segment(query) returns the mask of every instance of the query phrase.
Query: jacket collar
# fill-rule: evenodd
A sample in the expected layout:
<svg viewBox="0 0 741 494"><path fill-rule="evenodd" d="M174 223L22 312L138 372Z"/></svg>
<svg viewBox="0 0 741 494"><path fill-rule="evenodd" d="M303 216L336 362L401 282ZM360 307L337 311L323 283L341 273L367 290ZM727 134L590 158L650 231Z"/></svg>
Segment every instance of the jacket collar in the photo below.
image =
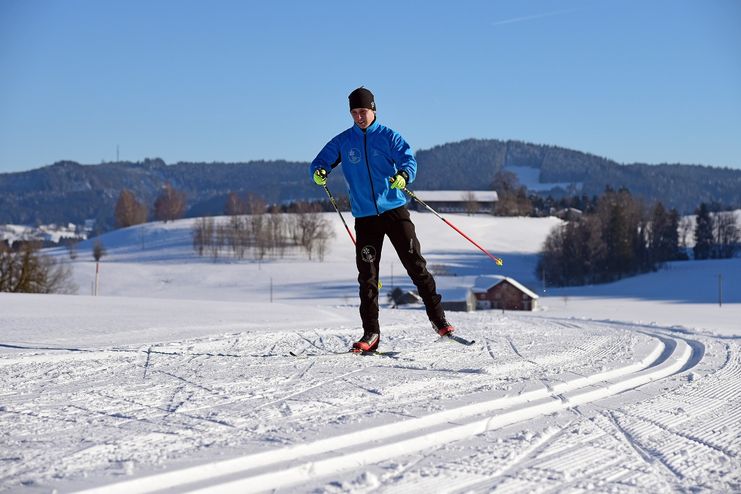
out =
<svg viewBox="0 0 741 494"><path fill-rule="evenodd" d="M378 119L379 118L375 117L373 122L372 123L365 131L358 126L357 124L353 124L353 128L355 132L361 135L375 132L378 128L380 124L378 123Z"/></svg>

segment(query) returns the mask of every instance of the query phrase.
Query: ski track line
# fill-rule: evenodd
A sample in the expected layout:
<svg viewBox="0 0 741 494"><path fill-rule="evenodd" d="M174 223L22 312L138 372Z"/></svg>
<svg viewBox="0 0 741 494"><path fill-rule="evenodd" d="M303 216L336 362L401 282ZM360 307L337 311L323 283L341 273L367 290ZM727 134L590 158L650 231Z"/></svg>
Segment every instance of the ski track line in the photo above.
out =
<svg viewBox="0 0 741 494"><path fill-rule="evenodd" d="M620 439L632 449L634 456L641 460L656 476L658 479L664 483L669 491L675 488L666 477L666 473L670 474L674 477L673 481L677 479L677 473L665 461L661 456L653 454L650 449L645 447L627 430L620 424L616 416L615 412L611 411L603 412L608 420L608 422L613 428L615 432L614 436Z"/></svg>
<svg viewBox="0 0 741 494"><path fill-rule="evenodd" d="M277 403L285 401L296 396L300 395L309 391L326 385L334 381L340 380L348 376L362 371L367 368L362 367L324 381L318 383L312 386L301 389L297 391L261 404L257 405L252 408L252 412ZM200 410L221 407L227 405L235 404L250 398L240 398L223 403L220 403L215 406L209 404L187 409L188 412L192 412Z"/></svg>
<svg viewBox="0 0 741 494"><path fill-rule="evenodd" d="M681 370L692 356L692 348L683 340L658 337L656 344L650 353L640 361L626 366L556 384L551 391L540 389L513 396L507 396L455 408L400 422L383 425L341 435L231 459L140 478L82 491L87 494L100 493L144 493L177 488L180 493L188 491L187 484L196 487L208 486L202 491L196 489L191 492L207 492L217 484L219 492L256 492L289 486L449 443L539 416L556 412L613 395L671 375ZM500 410L498 415L481 418L482 414L488 414ZM297 460L304 462L294 466L285 463Z"/></svg>
<svg viewBox="0 0 741 494"><path fill-rule="evenodd" d="M477 492L481 490L489 490L497 484L502 477L506 477L516 470L531 457L542 451L545 446L557 438L565 434L567 429L574 421L573 420L559 429L546 431L536 440L528 444L521 450L508 459L494 471L486 474L485 481L479 478L467 481L457 483L451 491L460 493Z"/></svg>

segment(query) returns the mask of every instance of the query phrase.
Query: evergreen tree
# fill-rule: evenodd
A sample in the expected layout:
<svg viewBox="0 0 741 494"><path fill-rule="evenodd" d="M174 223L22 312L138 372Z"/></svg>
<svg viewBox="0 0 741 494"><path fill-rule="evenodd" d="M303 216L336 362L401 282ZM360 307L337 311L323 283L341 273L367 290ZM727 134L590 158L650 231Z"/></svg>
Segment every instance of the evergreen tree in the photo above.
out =
<svg viewBox="0 0 741 494"><path fill-rule="evenodd" d="M707 259L711 257L713 249L713 240L714 222L707 205L704 201L696 211L696 225L694 235L695 242L694 251L694 258L697 260Z"/></svg>
<svg viewBox="0 0 741 494"><path fill-rule="evenodd" d="M680 258L679 257L679 213L674 209L668 212L660 201L652 209L648 240L651 261L655 263L662 263Z"/></svg>
<svg viewBox="0 0 741 494"><path fill-rule="evenodd" d="M640 225L641 217L640 205L633 199L628 191L624 189L616 192L608 189L604 195L599 199L596 213L600 219L603 227L603 238L607 250L605 274L611 279L617 279L627 274L631 274L639 271L639 256L637 251L640 247L641 241L639 235L641 231Z"/></svg>

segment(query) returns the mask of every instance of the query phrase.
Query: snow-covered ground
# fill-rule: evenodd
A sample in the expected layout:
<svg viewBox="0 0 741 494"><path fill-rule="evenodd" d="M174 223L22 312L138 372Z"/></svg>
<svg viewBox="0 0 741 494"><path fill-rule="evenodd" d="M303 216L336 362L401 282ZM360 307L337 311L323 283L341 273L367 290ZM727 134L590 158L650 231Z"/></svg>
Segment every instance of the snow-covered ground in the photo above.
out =
<svg viewBox="0 0 741 494"><path fill-rule="evenodd" d="M83 240L87 238L88 231L71 223L67 225L42 225L35 227L8 224L4 225L0 225L0 242L6 242L11 245L18 241L27 241L32 240L58 243L63 240Z"/></svg>
<svg viewBox="0 0 741 494"><path fill-rule="evenodd" d="M90 242L81 244L73 268L80 296L0 295L0 492L260 492L729 492L741 490L741 260L674 263L658 272L603 286L544 290L534 275L537 250L558 220L449 216L450 220L506 262L501 269L432 215L412 213L429 264L454 276L438 276L441 288L465 285L481 273L512 276L541 295L539 311L528 313L489 311L447 314L462 336L477 340L471 347L436 339L420 307L381 308L382 349L393 354L365 357L344 353L359 333L352 243L337 217L328 214L337 234L324 261L306 261L296 254L263 262L200 258L191 249L190 220L141 226L113 232L102 238L108 253L101 265L99 297L89 297L95 271ZM389 244L381 262L383 287L410 286Z"/></svg>

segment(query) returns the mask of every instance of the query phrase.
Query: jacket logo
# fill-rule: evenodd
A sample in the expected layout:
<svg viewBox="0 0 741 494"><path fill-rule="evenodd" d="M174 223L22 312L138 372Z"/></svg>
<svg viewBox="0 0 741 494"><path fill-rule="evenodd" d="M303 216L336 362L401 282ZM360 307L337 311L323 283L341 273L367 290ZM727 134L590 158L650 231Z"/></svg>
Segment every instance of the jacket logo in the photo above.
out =
<svg viewBox="0 0 741 494"><path fill-rule="evenodd" d="M356 148L351 148L348 153L348 158L351 163L355 164L359 163L361 159L361 155L359 150Z"/></svg>

